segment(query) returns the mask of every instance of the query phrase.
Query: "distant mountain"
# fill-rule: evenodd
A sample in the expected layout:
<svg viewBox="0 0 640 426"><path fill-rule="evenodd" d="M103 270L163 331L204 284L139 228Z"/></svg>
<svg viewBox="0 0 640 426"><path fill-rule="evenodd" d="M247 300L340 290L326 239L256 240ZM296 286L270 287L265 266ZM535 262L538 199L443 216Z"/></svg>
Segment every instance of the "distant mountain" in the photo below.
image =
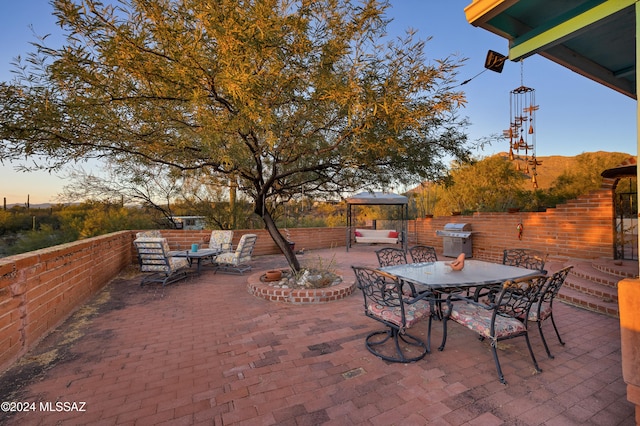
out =
<svg viewBox="0 0 640 426"><path fill-rule="evenodd" d="M541 163L537 169L538 189L547 189L551 187L555 180L565 172L569 172L578 164L580 155L588 155L605 158L606 157L616 156L623 159L618 163L610 167L614 167L629 157L636 157L626 153L597 151L590 153L584 153L577 156L541 156L536 158ZM522 186L523 189L532 190L532 184L530 180L524 180ZM499 152L496 156L508 158L508 152ZM417 186L407 192L419 191L421 186ZM605 169L594 171L598 174L602 173Z"/></svg>
<svg viewBox="0 0 640 426"><path fill-rule="evenodd" d="M54 206L60 205L61 204L65 205L80 204L78 203L41 203L35 204L31 203L29 206L30 209L48 209ZM11 203L13 204L8 204L6 205L7 209L9 209L16 206L21 207L26 207L26 203Z"/></svg>
<svg viewBox="0 0 640 426"><path fill-rule="evenodd" d="M623 157L621 158L636 157L626 153L598 151L591 153L584 153L577 156L540 156L536 159L543 164L537 166L537 179L539 189L546 189L550 188L554 181L565 172L570 172L575 167L579 160L580 155L593 155L599 157L609 157L613 155ZM531 189L531 181L525 181L523 185L524 189ZM507 158L509 154L506 152L495 154ZM605 170L597 170L598 175Z"/></svg>

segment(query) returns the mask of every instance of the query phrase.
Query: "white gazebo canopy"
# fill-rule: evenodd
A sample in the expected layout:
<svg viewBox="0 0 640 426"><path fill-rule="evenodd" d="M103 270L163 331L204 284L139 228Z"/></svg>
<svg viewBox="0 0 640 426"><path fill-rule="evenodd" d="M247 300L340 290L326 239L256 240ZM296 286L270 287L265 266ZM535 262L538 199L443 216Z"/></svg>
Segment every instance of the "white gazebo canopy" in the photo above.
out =
<svg viewBox="0 0 640 426"><path fill-rule="evenodd" d="M407 246L407 231L408 209L408 198L405 196L391 193L377 192L362 192L346 199L347 205L347 215L346 250L348 251L353 240L353 232L354 232L352 216L352 205L395 205L399 206L401 215L400 216L401 223L400 240L403 248L406 252Z"/></svg>

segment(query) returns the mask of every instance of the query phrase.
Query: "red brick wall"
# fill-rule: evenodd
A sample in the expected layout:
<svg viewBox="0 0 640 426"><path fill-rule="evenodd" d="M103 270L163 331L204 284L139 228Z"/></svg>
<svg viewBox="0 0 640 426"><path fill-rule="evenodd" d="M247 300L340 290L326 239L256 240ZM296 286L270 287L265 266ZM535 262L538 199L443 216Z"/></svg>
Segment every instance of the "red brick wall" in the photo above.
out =
<svg viewBox="0 0 640 426"><path fill-rule="evenodd" d="M314 249L341 246L345 246L346 242L346 231L344 227L337 228L289 228L291 240L296 243L295 250L306 249ZM207 244L202 242L211 235L211 230L161 230L163 237L167 238L169 245L172 250L186 249L190 248L192 243ZM274 242L269 234L266 230L234 230L234 235L232 243L235 248L243 234L252 233L258 236L253 254L257 256L271 254L277 254L281 252ZM131 233L131 243L135 238L136 231ZM132 254L135 260L135 251Z"/></svg>
<svg viewBox="0 0 640 426"><path fill-rule="evenodd" d="M614 243L613 239L614 209L610 180L606 180L602 189L543 212L493 213L477 213L467 216L449 216L426 219L419 219L409 225L408 230L416 230L417 243L434 246L440 252L443 248L443 238L436 235L436 230L443 229L446 223L470 223L472 228L473 257L482 260L501 261L503 249L521 247L541 250L553 258L575 258L580 259L613 258ZM522 223L523 229L522 240L518 239L517 223Z"/></svg>
<svg viewBox="0 0 640 426"><path fill-rule="evenodd" d="M0 259L0 372L5 369L20 356L24 354L48 333L71 315L74 311L95 294L124 268L131 264L131 245L130 232L125 231Z"/></svg>

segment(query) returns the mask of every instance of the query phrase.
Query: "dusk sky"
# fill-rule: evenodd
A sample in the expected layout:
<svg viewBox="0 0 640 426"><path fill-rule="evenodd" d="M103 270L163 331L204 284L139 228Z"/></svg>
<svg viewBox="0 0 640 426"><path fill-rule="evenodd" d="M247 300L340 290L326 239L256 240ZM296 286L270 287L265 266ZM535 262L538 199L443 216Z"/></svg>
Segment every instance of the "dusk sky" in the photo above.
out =
<svg viewBox="0 0 640 426"><path fill-rule="evenodd" d="M536 102L540 108L537 112L537 156L556 155L571 156L594 151L623 152L636 156L636 101L568 70L546 59L536 55L520 63L507 62L502 73L486 71L460 88L465 92L468 104L460 113L469 118L471 125L467 130L470 141L502 133L509 125L509 92L523 84L536 90ZM458 84L484 71L484 62L488 49L508 55L507 41L484 30L472 26L466 21L464 9L472 0L393 0L388 16L394 20L388 28L390 36L403 35L406 28L414 28L422 39L432 38L426 45L427 59L432 61L454 55L467 59L458 76ZM33 49L29 43L36 40L35 35L51 34L51 43L61 40L49 0L30 0L12 1L4 0L0 6L0 80L7 81L13 79L11 62L18 55L24 56ZM25 203L29 194L31 203L55 202L65 183L61 176L41 172L29 174L14 172L15 165L4 162L0 167L0 198L6 198L7 203ZM506 145L495 143L477 152L478 157L509 150ZM539 169L539 173L544 173L544 163Z"/></svg>

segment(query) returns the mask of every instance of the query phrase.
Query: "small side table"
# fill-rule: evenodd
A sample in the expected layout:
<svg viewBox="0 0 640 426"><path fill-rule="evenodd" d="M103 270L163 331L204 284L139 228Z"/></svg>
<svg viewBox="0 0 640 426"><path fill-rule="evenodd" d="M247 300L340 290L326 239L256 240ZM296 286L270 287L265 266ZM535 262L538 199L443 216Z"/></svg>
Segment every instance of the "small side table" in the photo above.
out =
<svg viewBox="0 0 640 426"><path fill-rule="evenodd" d="M169 256L174 257L182 257L187 258L190 266L192 265L194 259L197 260L197 274L199 275L201 272L201 264L203 259L211 258L211 259L221 253L222 251L215 249L200 249L196 252L189 250L178 250L169 252Z"/></svg>

